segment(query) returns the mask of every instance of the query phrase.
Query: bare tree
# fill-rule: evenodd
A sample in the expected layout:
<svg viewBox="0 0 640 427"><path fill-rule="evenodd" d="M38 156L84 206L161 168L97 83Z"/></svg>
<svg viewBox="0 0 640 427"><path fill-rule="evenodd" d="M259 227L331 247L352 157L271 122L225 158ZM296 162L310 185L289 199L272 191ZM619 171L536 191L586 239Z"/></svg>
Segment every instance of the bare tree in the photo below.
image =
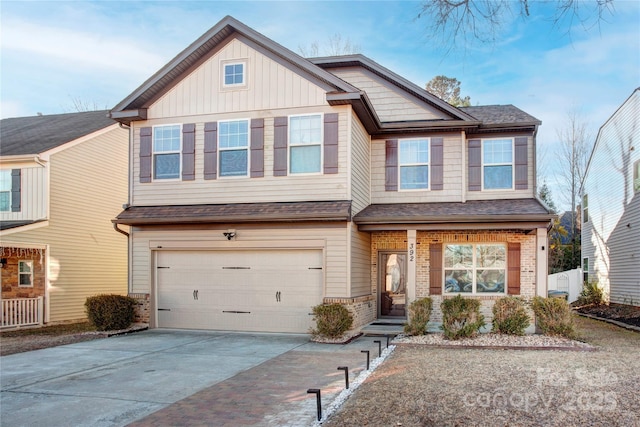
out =
<svg viewBox="0 0 640 427"><path fill-rule="evenodd" d="M430 80L425 87L427 91L450 104L456 107L465 107L471 105L469 96L462 98L460 96L460 82L455 78L450 78L443 75L439 75Z"/></svg>
<svg viewBox="0 0 640 427"><path fill-rule="evenodd" d="M560 158L562 165L560 169L560 175L563 185L565 201L570 202L572 215L571 216L571 228L572 258L574 258L578 250L577 231L578 220L576 210L580 193L580 187L584 178L590 154L592 150L592 146L591 137L588 131L586 122L583 121L579 112L575 108L568 112L566 126L561 129L557 129L557 135L560 142Z"/></svg>
<svg viewBox="0 0 640 427"><path fill-rule="evenodd" d="M598 24L609 15L613 14L613 0L558 0L543 2L535 2L528 0L427 0L422 2L417 18L424 18L431 23L426 29L433 35L440 35L445 43L451 48L458 44L465 46L476 40L485 43L493 43L500 37L503 26L512 22L515 17L526 21L529 17L531 8L555 3L546 16L552 23L554 27L569 34L577 22L587 29ZM543 14L550 9L546 9L540 12Z"/></svg>
<svg viewBox="0 0 640 427"><path fill-rule="evenodd" d="M341 34L337 33L328 38L327 42L323 45L321 54L321 45L319 41L314 41L307 47L299 45L298 50L301 55L305 57L316 57L321 55L328 56L346 55L360 53L361 49L359 45L355 44L348 38L343 38Z"/></svg>
<svg viewBox="0 0 640 427"><path fill-rule="evenodd" d="M83 112L105 110L109 108L108 104L101 105L95 100L90 100L82 98L78 96L70 96L71 102L69 106L64 106L63 109L68 112Z"/></svg>

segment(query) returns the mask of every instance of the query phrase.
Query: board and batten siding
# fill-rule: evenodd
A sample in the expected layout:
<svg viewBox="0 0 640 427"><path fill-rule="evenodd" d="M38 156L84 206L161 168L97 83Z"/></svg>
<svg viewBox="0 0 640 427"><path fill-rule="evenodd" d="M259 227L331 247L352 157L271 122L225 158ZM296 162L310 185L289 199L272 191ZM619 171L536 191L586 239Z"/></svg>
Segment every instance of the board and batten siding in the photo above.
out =
<svg viewBox="0 0 640 427"><path fill-rule="evenodd" d="M273 111L268 113L259 112L191 117L182 117L178 119L152 120L137 123L134 130L134 145L132 167L133 184L132 205L167 205L275 202L338 200L345 200L349 198L349 191L347 175L347 153L350 135L348 133L348 107L332 107L327 106ZM306 174L282 176L273 176L274 153L274 117L283 117L296 114L316 114L339 113L338 128L338 174ZM215 179L204 179L204 124L208 122L241 118L245 119L264 118L264 176L259 178L243 177L219 177ZM186 123L195 123L195 179L186 181L180 179L172 180L157 180L146 183L140 183L140 128L155 125L181 122Z"/></svg>
<svg viewBox="0 0 640 427"><path fill-rule="evenodd" d="M373 73L360 67L345 67L341 68L329 69L328 71L363 91L365 91L377 114L382 122L448 119L450 118L428 104L416 98Z"/></svg>
<svg viewBox="0 0 640 427"><path fill-rule="evenodd" d="M21 198L20 211L16 212L0 212L0 221L10 221L39 220L47 218L47 208L48 198L47 193L48 189L46 167L38 165L37 166L17 165L3 165L2 170L11 169L20 169L21 187Z"/></svg>
<svg viewBox="0 0 640 427"><path fill-rule="evenodd" d="M371 175L370 164L371 142L368 134L359 120L353 112L351 118L351 156L350 156L351 182L352 215L356 214L368 206L371 202L371 194L370 179Z"/></svg>
<svg viewBox="0 0 640 427"><path fill-rule="evenodd" d="M151 105L148 110L149 119L221 113L269 110L310 106L326 106L326 91L302 76L239 40L234 38ZM221 86L222 63L236 60L246 62L247 84L244 88L225 89Z"/></svg>
<svg viewBox="0 0 640 427"><path fill-rule="evenodd" d="M463 157L461 139L461 133L457 133L428 135L424 138L437 137L443 137L443 143L443 190L413 190L385 191L385 181L386 139L377 139L372 141L371 175L372 197L372 203L412 203L435 202L462 202L462 167ZM423 137L418 135L414 138Z"/></svg>
<svg viewBox="0 0 640 427"><path fill-rule="evenodd" d="M107 293L127 294L127 237L114 231L111 221L122 209L122 204L127 202L127 192L128 132L114 125L114 129L81 143L51 155L49 163L50 171L50 210L48 226L29 231L15 233L10 236L11 241L48 245L49 279L49 322L61 322L86 318L84 303L88 296Z"/></svg>
<svg viewBox="0 0 640 427"><path fill-rule="evenodd" d="M132 278L131 293L152 293L152 250L158 245L165 247L177 244L182 248L210 250L274 249L281 248L285 249L308 248L307 241L322 242L323 247L315 247L324 250L324 284L323 297L349 297L349 292L347 280L349 276L347 263L348 257L348 230L346 225L342 224L334 226L316 227L310 225L295 227L288 225L265 227L255 227L244 225L225 224L224 228L214 229L207 227L199 227L174 229L158 227L135 228L133 233L132 258ZM221 234L230 227L236 230L237 236L235 240L229 241Z"/></svg>
<svg viewBox="0 0 640 427"><path fill-rule="evenodd" d="M609 294L611 302L626 304L640 305L640 276L637 268L640 257L640 191L634 191L633 178L633 164L640 160L640 152L638 144L640 140L640 127L637 120L640 115L640 90L636 90L600 129L589 164L582 191L588 197L588 222L582 222L582 258L589 258L589 278L598 280L600 284Z"/></svg>

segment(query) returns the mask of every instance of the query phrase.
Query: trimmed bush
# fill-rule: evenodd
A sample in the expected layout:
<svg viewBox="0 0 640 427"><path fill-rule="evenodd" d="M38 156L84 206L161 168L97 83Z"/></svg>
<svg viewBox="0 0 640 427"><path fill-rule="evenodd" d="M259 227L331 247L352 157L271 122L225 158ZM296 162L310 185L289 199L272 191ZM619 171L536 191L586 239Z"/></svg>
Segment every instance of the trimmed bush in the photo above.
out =
<svg viewBox="0 0 640 427"><path fill-rule="evenodd" d="M563 336L574 340L577 336L570 306L564 299L554 298L544 298L536 296L533 301L532 307L536 316L537 321L537 325L545 335L554 335Z"/></svg>
<svg viewBox="0 0 640 427"><path fill-rule="evenodd" d="M344 335L351 327L353 323L353 317L346 307L338 303L324 304L318 305L312 308L317 328L310 331L312 335L329 338L338 338Z"/></svg>
<svg viewBox="0 0 640 427"><path fill-rule="evenodd" d="M480 314L480 300L464 298L459 294L451 299L445 299L441 304L443 319L442 330L443 328L445 338L454 340L469 337L475 337L480 329L485 325L484 316Z"/></svg>
<svg viewBox="0 0 640 427"><path fill-rule="evenodd" d="M600 305L604 304L605 300L604 295L604 290L600 287L598 281L593 280L583 284L583 287L580 294L578 298L577 304L581 306L586 305Z"/></svg>
<svg viewBox="0 0 640 427"><path fill-rule="evenodd" d="M133 323L137 301L133 298L126 296L111 294L106 294L88 297L85 302L85 308L89 320L99 331L116 330L126 329Z"/></svg>
<svg viewBox="0 0 640 427"><path fill-rule="evenodd" d="M426 334L426 328L429 321L432 309L432 300L428 297L414 300L409 306L409 322L404 325L404 333L410 335L422 335Z"/></svg>
<svg viewBox="0 0 640 427"><path fill-rule="evenodd" d="M509 296L498 298L493 307L493 316L492 331L498 333L513 335L524 335L526 329L530 324L530 319L525 309L524 303L520 298Z"/></svg>

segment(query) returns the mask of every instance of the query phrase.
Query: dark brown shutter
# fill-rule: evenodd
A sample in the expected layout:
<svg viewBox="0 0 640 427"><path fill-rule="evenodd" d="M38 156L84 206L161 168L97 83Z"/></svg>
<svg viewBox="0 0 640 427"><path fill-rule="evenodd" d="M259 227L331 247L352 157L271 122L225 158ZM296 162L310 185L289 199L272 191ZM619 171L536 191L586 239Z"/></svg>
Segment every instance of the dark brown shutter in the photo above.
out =
<svg viewBox="0 0 640 427"><path fill-rule="evenodd" d="M507 255L508 261L508 295L520 295L520 276L521 266L520 243L508 243L508 251Z"/></svg>
<svg viewBox="0 0 640 427"><path fill-rule="evenodd" d="M204 124L204 179L208 180L217 179L217 122L209 122Z"/></svg>
<svg viewBox="0 0 640 427"><path fill-rule="evenodd" d="M145 127L140 129L140 182L143 183L151 182L152 170L152 127Z"/></svg>
<svg viewBox="0 0 640 427"><path fill-rule="evenodd" d="M250 174L251 178L264 177L264 119L251 119L251 159Z"/></svg>
<svg viewBox="0 0 640 427"><path fill-rule="evenodd" d="M324 114L324 174L338 174L338 118L340 116L336 113Z"/></svg>
<svg viewBox="0 0 640 427"><path fill-rule="evenodd" d="M515 190L528 189L528 137L517 137L515 140Z"/></svg>
<svg viewBox="0 0 640 427"><path fill-rule="evenodd" d="M195 124L183 124L182 131L182 180L195 180Z"/></svg>
<svg viewBox="0 0 640 427"><path fill-rule="evenodd" d="M442 244L436 243L432 243L429 248L430 252L429 273L429 281L430 295L442 295L443 279L442 271L443 267L442 248Z"/></svg>
<svg viewBox="0 0 640 427"><path fill-rule="evenodd" d="M480 139L468 140L468 191L480 191L482 187L482 176L481 171L482 165L481 141Z"/></svg>
<svg viewBox="0 0 640 427"><path fill-rule="evenodd" d="M21 169L11 169L11 212L21 212Z"/></svg>
<svg viewBox="0 0 640 427"><path fill-rule="evenodd" d="M398 191L398 140L387 140L385 147L385 191Z"/></svg>
<svg viewBox="0 0 640 427"><path fill-rule="evenodd" d="M287 157L288 135L288 117L275 117L274 122L274 157L273 172L274 176L287 176Z"/></svg>
<svg viewBox="0 0 640 427"><path fill-rule="evenodd" d="M431 153L431 163L430 161L431 169L431 184L430 186L431 190L443 190L443 138L439 137L437 138L431 138L431 145L430 149Z"/></svg>

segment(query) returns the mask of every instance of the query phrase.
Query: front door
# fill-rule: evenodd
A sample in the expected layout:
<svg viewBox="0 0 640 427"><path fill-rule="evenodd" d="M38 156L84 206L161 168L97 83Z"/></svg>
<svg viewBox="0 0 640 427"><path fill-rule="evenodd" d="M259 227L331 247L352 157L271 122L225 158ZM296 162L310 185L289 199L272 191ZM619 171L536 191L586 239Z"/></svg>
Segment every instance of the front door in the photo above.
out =
<svg viewBox="0 0 640 427"><path fill-rule="evenodd" d="M402 318L406 318L405 302L406 304L406 282L407 256L405 252L379 252L379 264L378 292L379 302L379 317L388 318L398 317Z"/></svg>

